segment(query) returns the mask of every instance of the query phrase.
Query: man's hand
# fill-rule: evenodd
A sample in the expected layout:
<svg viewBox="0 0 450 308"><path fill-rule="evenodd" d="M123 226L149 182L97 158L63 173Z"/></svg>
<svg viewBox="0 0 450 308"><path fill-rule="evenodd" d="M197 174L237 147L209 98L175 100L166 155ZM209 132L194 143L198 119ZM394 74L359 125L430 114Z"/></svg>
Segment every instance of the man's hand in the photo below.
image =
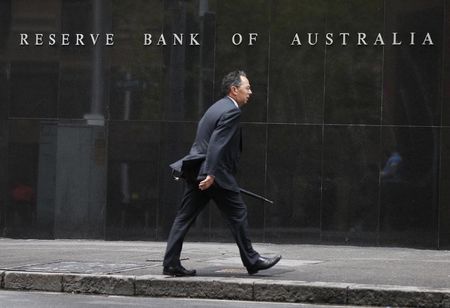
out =
<svg viewBox="0 0 450 308"><path fill-rule="evenodd" d="M204 190L208 189L214 182L214 177L209 175L204 179L204 180L199 183L199 189L203 191Z"/></svg>

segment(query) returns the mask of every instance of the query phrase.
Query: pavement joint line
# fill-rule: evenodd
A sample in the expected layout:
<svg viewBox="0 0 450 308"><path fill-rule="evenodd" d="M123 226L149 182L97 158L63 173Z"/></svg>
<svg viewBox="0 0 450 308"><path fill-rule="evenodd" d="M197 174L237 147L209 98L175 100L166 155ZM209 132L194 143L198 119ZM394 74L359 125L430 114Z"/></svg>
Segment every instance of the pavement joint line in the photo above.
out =
<svg viewBox="0 0 450 308"><path fill-rule="evenodd" d="M82 274L9 271L2 271L0 275L0 289L53 291L79 293L89 293L119 295L194 297L203 298L224 298L259 301L304 302L345 304L368 305L392 305L394 300L403 305L412 306L425 303L424 306L446 303L450 300L450 289L444 288L431 289L424 287L389 285L379 285L332 282L315 282L250 278L222 277L206 277L202 276L188 277L170 277L163 275L145 275L141 276L125 275L104 275ZM251 290L251 294L245 293ZM53 285L48 285L49 281Z"/></svg>
<svg viewBox="0 0 450 308"><path fill-rule="evenodd" d="M4 271L0 271L0 289L4 289L4 279L5 273Z"/></svg>
<svg viewBox="0 0 450 308"><path fill-rule="evenodd" d="M257 299L256 300L255 287L255 282L253 282L252 291L252 301L256 301Z"/></svg>
<svg viewBox="0 0 450 308"><path fill-rule="evenodd" d="M350 287L348 286L347 285L345 292L346 292L345 299L345 305L348 305L349 299L349 291Z"/></svg>

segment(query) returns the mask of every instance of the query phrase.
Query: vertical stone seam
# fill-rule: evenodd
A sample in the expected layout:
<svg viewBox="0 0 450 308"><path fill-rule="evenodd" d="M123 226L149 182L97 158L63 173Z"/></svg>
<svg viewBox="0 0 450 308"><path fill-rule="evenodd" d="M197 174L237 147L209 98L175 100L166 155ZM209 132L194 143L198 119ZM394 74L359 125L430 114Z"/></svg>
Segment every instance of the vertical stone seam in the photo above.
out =
<svg viewBox="0 0 450 308"><path fill-rule="evenodd" d="M252 301L256 301L255 294L255 282L252 282Z"/></svg>
<svg viewBox="0 0 450 308"><path fill-rule="evenodd" d="M60 278L60 292L63 292L63 280L64 274L62 274Z"/></svg>
<svg viewBox="0 0 450 308"><path fill-rule="evenodd" d="M350 286L347 286L345 289L345 296L344 301L345 305L348 305L349 299Z"/></svg>
<svg viewBox="0 0 450 308"><path fill-rule="evenodd" d="M132 280L133 290L133 295L136 296L137 296L136 285L136 276L133 276Z"/></svg>
<svg viewBox="0 0 450 308"><path fill-rule="evenodd" d="M61 284L61 288L62 292L69 293L66 290L66 280L67 274L63 274L61 278L62 279Z"/></svg>
<svg viewBox="0 0 450 308"><path fill-rule="evenodd" d="M64 281L65 274L60 275L62 276L61 279L61 292L65 292Z"/></svg>

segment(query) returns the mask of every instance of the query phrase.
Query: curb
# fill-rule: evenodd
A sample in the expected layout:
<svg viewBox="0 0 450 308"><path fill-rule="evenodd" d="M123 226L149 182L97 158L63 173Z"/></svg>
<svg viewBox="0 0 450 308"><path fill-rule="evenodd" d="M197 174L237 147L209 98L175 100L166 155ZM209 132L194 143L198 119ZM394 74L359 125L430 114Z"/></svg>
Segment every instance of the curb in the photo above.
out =
<svg viewBox="0 0 450 308"><path fill-rule="evenodd" d="M210 277L188 277L176 278L158 275L141 276L136 279L136 295L158 297L185 297L200 298L219 299L242 300L250 301L255 300L253 284L253 280L238 279L234 278L219 279Z"/></svg>
<svg viewBox="0 0 450 308"><path fill-rule="evenodd" d="M306 303L352 305L418 307L437 307L450 308L450 289L429 289L425 288L384 285L369 285L338 283L286 281L243 278L213 277L184 277L176 278L160 275L135 276L117 275L93 275L32 272L5 271L0 273L0 289L17 290L28 290L94 294L163 297L179 297L257 301Z"/></svg>

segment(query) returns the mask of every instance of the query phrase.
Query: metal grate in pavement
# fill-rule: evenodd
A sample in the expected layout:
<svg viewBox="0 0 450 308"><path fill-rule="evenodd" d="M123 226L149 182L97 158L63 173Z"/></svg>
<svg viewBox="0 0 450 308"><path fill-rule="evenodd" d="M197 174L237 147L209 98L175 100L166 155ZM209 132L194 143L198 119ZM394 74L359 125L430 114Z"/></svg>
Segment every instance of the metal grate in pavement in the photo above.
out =
<svg viewBox="0 0 450 308"><path fill-rule="evenodd" d="M33 264L4 268L2 270L16 271L33 272L65 273L88 274L110 274L133 270L148 268L160 265L158 264L153 264L149 265L148 263L116 263L94 262L70 261L55 261L50 263Z"/></svg>

